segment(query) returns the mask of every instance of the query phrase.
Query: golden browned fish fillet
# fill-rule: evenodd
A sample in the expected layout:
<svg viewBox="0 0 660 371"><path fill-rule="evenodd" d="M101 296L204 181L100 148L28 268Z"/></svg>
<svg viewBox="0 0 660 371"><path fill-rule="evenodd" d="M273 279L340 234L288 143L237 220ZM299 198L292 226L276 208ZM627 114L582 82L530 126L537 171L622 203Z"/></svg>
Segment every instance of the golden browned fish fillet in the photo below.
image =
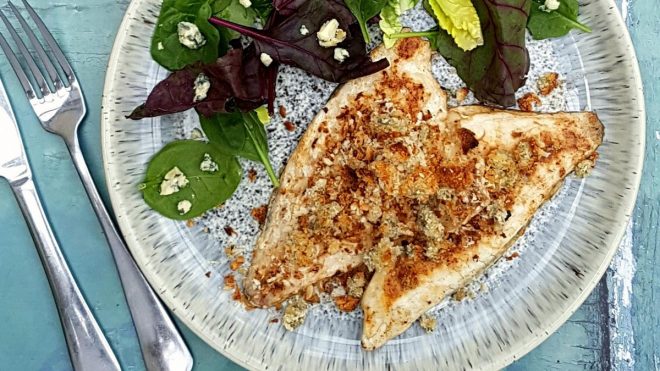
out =
<svg viewBox="0 0 660 371"><path fill-rule="evenodd" d="M424 156L420 153L409 153L409 142L422 135L428 135L429 130L416 130L432 120L443 122L446 116L446 96L431 72L431 51L427 42L420 39L405 39L389 50L379 46L372 53L372 59L388 58L391 66L384 71L351 81L338 88L324 109L315 117L289 160L281 178L281 185L272 199L264 228L257 241L253 260L244 284L247 298L256 306L269 306L279 303L309 285L360 264L363 252L368 251L379 238L379 227L381 218L395 219L388 206L380 204L391 191L403 195L415 191L404 184L393 184L399 180L378 177L377 173L388 173L399 178L413 173L414 169L396 169L404 164L399 158Z"/></svg>
<svg viewBox="0 0 660 371"><path fill-rule="evenodd" d="M404 39L392 49L376 48L373 58L388 57L391 67L377 74L349 82L338 89L322 112L314 119L289 161L282 175L282 186L274 195L264 229L257 242L252 264L244 284L248 299L257 306L275 305L318 281L364 263L376 271L362 298L365 320L362 342L365 349L374 349L404 331L425 311L474 278L499 258L522 231L540 205L552 195L563 179L581 161L595 158L595 151L602 139L602 126L594 113L539 114L497 110L476 106L460 107L447 112L445 94L430 72L430 49L428 43L419 39Z"/></svg>
<svg viewBox="0 0 660 371"><path fill-rule="evenodd" d="M472 165L462 168L460 176L465 182L450 187L428 203L416 205L417 215L412 238L404 244L396 241L383 241L365 258L376 270L364 294L361 303L364 313L362 344L365 349L375 349L407 329L417 318L451 294L471 281L499 258L523 231L538 208L552 196L563 180L579 163L595 160L597 147L602 143L603 128L596 115L590 112L545 114L498 110L477 106L466 106L449 110L446 124L464 135L465 153L461 161ZM477 212L469 214L467 219L463 219L465 208L472 204Z"/></svg>

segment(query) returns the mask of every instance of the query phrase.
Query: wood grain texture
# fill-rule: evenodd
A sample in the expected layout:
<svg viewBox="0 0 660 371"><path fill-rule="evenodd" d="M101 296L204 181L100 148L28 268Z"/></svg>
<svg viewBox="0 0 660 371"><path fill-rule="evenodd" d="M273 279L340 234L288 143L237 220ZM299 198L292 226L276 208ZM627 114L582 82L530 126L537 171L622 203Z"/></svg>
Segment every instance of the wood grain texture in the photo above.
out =
<svg viewBox="0 0 660 371"><path fill-rule="evenodd" d="M637 273L634 278L629 308L622 311L623 298L619 293L625 280L618 276L620 266L615 266L568 322L540 346L510 367L514 370L572 370L616 368L624 369L633 367L633 360L627 361L625 352L630 349L636 370L660 369L660 315L654 300L660 297L660 239L658 228L660 217L660 118L660 106L656 102L660 85L660 62L656 47L660 24L656 19L660 6L656 0L633 0L628 15L632 38L636 46L645 87L648 117L646 166L632 228L632 243ZM82 288L121 362L125 370L144 370L135 337L110 254L63 144L40 128L23 98L4 58L0 56L0 73L12 98L40 189L55 230ZM58 319L47 283L23 220L7 186L3 183L0 188L0 279L4 284L0 291L0 316L6 320L0 336L0 363L9 370L67 370L71 368ZM41 14L70 59L85 92L90 111L82 127L82 146L102 195L107 196L101 163L99 123L101 95L107 59L120 21L129 0L30 0L36 10ZM185 328L184 333L195 358L196 370L226 370L239 368L209 347ZM624 353L618 354L619 345L623 345Z"/></svg>
<svg viewBox="0 0 660 371"><path fill-rule="evenodd" d="M637 370L660 370L660 311L657 304L660 299L660 115L660 105L658 101L660 94L660 55L657 48L657 36L660 32L660 23L657 17L660 12L660 3L655 0L632 0L629 15L630 33L637 50L641 73L644 84L647 116L646 151L644 171L634 216L633 233L634 254L638 270L633 282L632 309L633 314L632 325L635 336L634 365Z"/></svg>

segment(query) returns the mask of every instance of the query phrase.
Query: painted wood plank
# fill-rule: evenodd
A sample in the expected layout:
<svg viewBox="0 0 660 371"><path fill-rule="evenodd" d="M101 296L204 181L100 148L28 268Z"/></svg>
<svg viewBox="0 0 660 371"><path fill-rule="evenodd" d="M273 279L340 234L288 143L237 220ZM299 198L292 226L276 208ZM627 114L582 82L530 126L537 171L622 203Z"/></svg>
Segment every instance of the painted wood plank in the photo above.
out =
<svg viewBox="0 0 660 371"><path fill-rule="evenodd" d="M644 172L636 207L634 212L633 237L634 252L637 268L637 273L633 281L633 293L631 303L633 315L632 324L635 336L634 365L637 370L660 370L660 310L657 305L660 298L660 232L659 228L660 214L660 105L657 101L660 97L660 55L657 44L660 31L660 22L657 17L660 12L660 3L656 0L630 0L629 20L631 36L636 48L644 84L647 115L646 152Z"/></svg>

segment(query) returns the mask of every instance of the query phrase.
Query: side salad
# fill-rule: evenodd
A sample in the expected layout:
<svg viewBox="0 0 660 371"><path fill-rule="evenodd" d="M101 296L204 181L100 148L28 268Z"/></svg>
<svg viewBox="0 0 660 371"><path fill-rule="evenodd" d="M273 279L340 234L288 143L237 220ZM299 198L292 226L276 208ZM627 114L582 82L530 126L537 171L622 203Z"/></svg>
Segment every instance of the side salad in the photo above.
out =
<svg viewBox="0 0 660 371"><path fill-rule="evenodd" d="M485 103L507 107L515 104L514 94L524 84L529 67L529 58L525 43L526 29L536 40L563 36L573 29L590 32L589 28L578 21L578 0L423 0L424 9L438 22L434 29L416 32L403 32L401 15L416 6L419 0L164 0L151 43L151 54L154 60L172 72L152 90L145 103L136 108L128 117L136 120L195 109L207 140L180 140L168 144L151 159L141 188L145 201L156 211L169 218L183 220L198 216L226 201L239 186L243 174L238 157L261 163L274 186L279 187L278 178L269 160L269 149L265 127L274 109L275 87L279 64L291 65L330 82L341 83L374 73L388 67L387 59L372 61L367 52L370 24L378 24L386 47L391 47L399 37L427 37L437 51L452 65L475 97Z"/></svg>

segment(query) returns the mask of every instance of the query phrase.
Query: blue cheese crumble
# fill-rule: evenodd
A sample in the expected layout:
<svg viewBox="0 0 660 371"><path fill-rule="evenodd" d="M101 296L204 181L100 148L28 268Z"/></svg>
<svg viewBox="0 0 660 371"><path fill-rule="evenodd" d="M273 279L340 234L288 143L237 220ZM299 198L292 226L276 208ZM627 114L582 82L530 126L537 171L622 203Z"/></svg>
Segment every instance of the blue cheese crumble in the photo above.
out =
<svg viewBox="0 0 660 371"><path fill-rule="evenodd" d="M184 46L190 49L198 49L206 44L206 40L204 36L199 29L198 26L193 23L183 21L178 23L177 28L179 42Z"/></svg>
<svg viewBox="0 0 660 371"><path fill-rule="evenodd" d="M208 93L211 86L210 80L204 73L200 73L196 78L194 82L194 98L193 102L199 102L207 98Z"/></svg>
<svg viewBox="0 0 660 371"><path fill-rule="evenodd" d="M544 4L540 7L540 9L546 12L550 12L558 9L560 5L560 1L558 0L545 0Z"/></svg>
<svg viewBox="0 0 660 371"><path fill-rule="evenodd" d="M212 157L207 153L205 153L202 161L200 164L200 170L206 172L215 172L219 170L219 167L217 163L213 161Z"/></svg>
<svg viewBox="0 0 660 371"><path fill-rule="evenodd" d="M178 167L174 167L166 174L163 181L160 186L160 195L163 196L171 195L180 191L181 188L183 188L189 184L189 181L185 175Z"/></svg>
<svg viewBox="0 0 660 371"><path fill-rule="evenodd" d="M327 48L336 46L340 43L346 39L346 32L339 27L339 23L336 19L332 19L325 22L316 34L318 39L319 45Z"/></svg>
<svg viewBox="0 0 660 371"><path fill-rule="evenodd" d="M269 54L261 52L263 53L260 54L260 61L261 61L263 65L267 67L271 65L273 61L272 57Z"/></svg>
<svg viewBox="0 0 660 371"><path fill-rule="evenodd" d="M334 51L334 59L338 61L340 63L344 62L350 55L348 51L346 49L342 48L335 48Z"/></svg>
<svg viewBox="0 0 660 371"><path fill-rule="evenodd" d="M177 203L177 209L180 215L184 215L188 213L190 211L192 207L192 203L190 201L186 200L183 200Z"/></svg>

